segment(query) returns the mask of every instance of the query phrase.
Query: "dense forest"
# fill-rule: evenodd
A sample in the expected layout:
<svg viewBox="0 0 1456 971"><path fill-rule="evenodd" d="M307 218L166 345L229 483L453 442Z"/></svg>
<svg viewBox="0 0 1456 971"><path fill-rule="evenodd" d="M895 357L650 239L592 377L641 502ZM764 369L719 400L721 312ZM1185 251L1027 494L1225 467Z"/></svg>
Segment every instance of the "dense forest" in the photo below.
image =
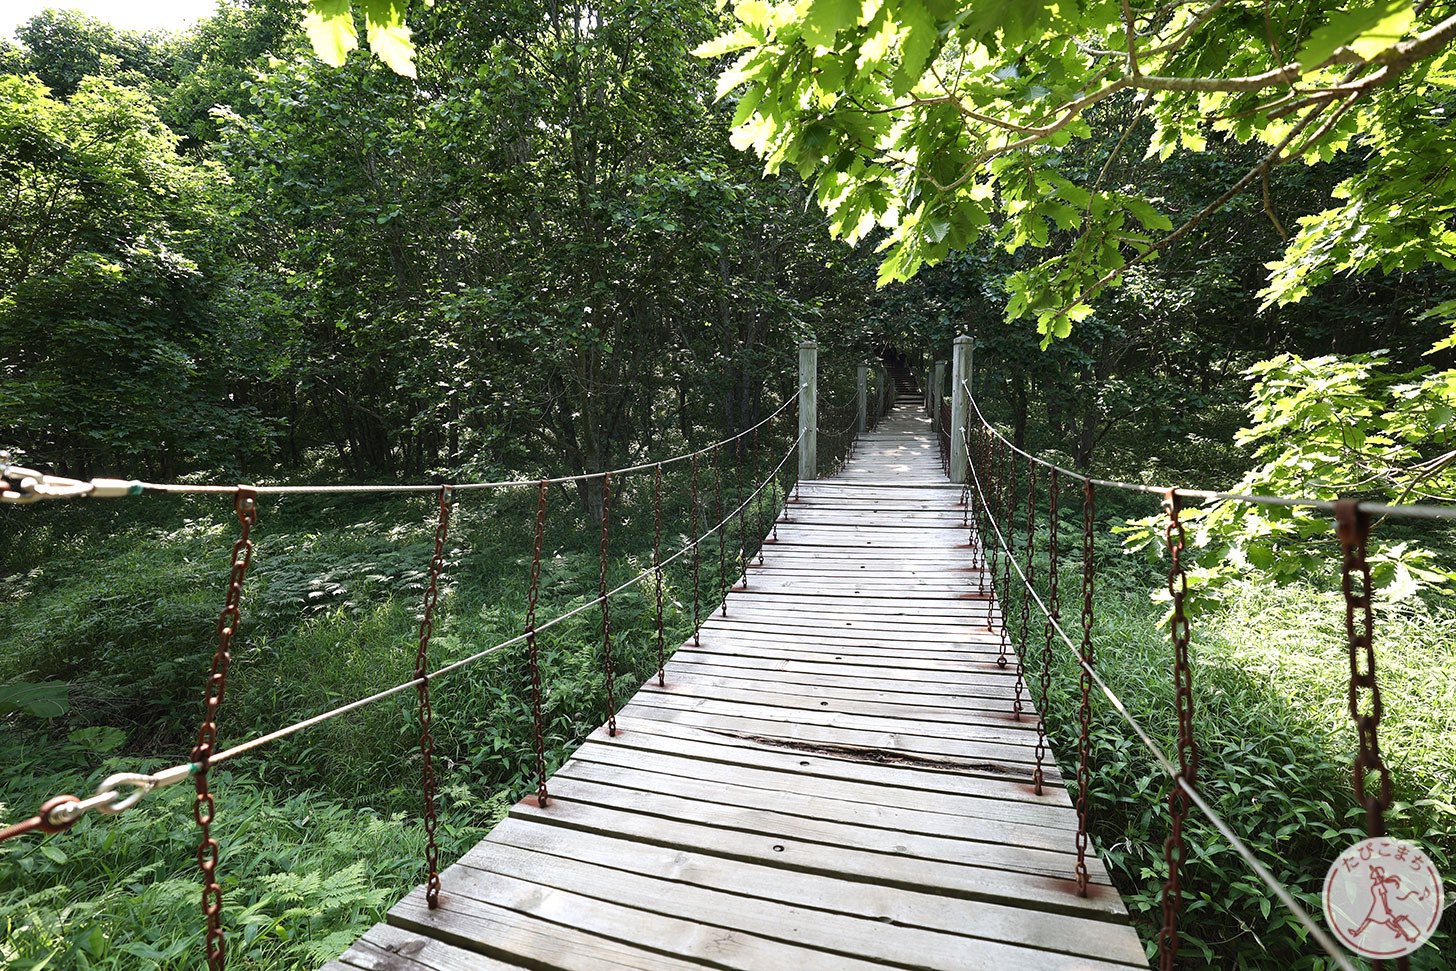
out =
<svg viewBox="0 0 1456 971"><path fill-rule="evenodd" d="M459 482L598 472L700 448L762 422L792 393L799 342L819 342L823 428L849 417L854 367L902 354L922 376L961 333L976 337L974 393L1014 443L1113 479L1278 494L1456 503L1456 263L1450 117L1456 74L1445 7L1426 3L942 3L719 5L695 0L386 4L391 21L375 30L373 5L222 0L216 13L183 32L133 33L69 10L41 12L0 43L0 437L11 463L61 475L202 483ZM192 743L235 524L229 500L184 496L0 508L0 823L14 822L55 792L88 792L108 773L170 766ZM1323 516L1215 505L1193 511L1195 644L1209 795L1313 911L1329 856L1361 832L1347 769L1353 745L1333 530ZM237 968L310 968L334 957L422 877L412 705L403 696L223 770L218 830ZM224 735L252 736L406 678L435 530L433 496L287 496L265 501ZM188 793L172 790L48 840L0 843L0 967L194 968L200 934ZM1439 521L1389 522L1372 544L1397 836L1422 841L1450 880L1456 873L1456 537ZM444 855L462 853L534 784L525 656L509 651L437 696ZM1165 556L1152 499L1110 496L1099 509L1099 649L1105 676L1172 738L1165 626ZM435 650L443 664L521 631L536 493L462 495L449 541ZM1329 967L1211 826L1193 824L1184 959L1188 967L1311 969ZM605 504L600 478L553 489L539 609L560 613L651 562L653 481L638 475ZM1165 781L1108 710L1097 711L1095 837L1146 942L1158 924ZM589 612L542 639L553 766L607 716ZM655 670L650 611L635 602L615 614L629 683ZM680 466L668 472L667 540L680 546L703 529ZM1263 75L1294 59L1287 92L1173 82ZM692 596L678 567L668 572L672 642L691 630ZM760 473L792 442L789 427L769 423L744 462ZM1071 730L1076 673L1059 667L1052 737ZM720 454L702 473L735 501L749 490ZM1412 966L1443 968L1452 919ZM597 576L602 519L615 530L609 565Z"/></svg>

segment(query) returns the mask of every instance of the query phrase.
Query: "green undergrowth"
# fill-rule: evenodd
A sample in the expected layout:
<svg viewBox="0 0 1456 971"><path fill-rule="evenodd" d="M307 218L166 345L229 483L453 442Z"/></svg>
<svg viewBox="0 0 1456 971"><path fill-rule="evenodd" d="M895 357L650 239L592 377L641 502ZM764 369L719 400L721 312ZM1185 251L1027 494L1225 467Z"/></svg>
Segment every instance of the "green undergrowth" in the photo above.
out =
<svg viewBox="0 0 1456 971"><path fill-rule="evenodd" d="M1341 850L1364 836L1363 811L1355 805L1349 774L1356 739L1347 708L1348 658L1337 576L1280 586L1249 581L1193 618L1195 729L1201 752L1199 791L1271 871L1322 925L1319 891L1329 865ZM1377 619L1378 668L1384 704L1380 743L1395 782L1396 803L1386 817L1391 835L1420 842L1446 876L1449 900L1456 874L1456 610L1448 603L1416 599L1380 609ZM1306 932L1195 807L1186 830L1181 967L1231 969L1325 969L1332 966ZM1090 792L1095 839L1152 958L1161 917L1161 889L1167 873L1163 844L1169 828L1168 780L1124 721L1094 686ZM1169 757L1176 758L1176 716L1165 608L1148 595L1165 580L1154 568L1119 555L1110 537L1098 544L1095 646L1097 670ZM1054 648L1048 715L1053 744L1070 783L1075 779L1079 669L1060 641ZM1070 562L1060 576L1063 618L1075 640L1080 634L1080 565ZM1449 911L1436 938L1412 959L1417 969L1447 968L1454 924ZM1040 667L1043 621L1033 606L1027 667L1033 686ZM1081 531L1069 519L1063 523L1062 544Z"/></svg>
<svg viewBox="0 0 1456 971"><path fill-rule="evenodd" d="M112 771L151 771L186 760L197 725L236 526L228 501L164 499L6 510L0 531L0 765L0 823L16 822L57 792L87 794ZM416 699L412 688L232 761L213 773L231 968L311 969L333 957L424 877ZM425 497L264 498L220 726L224 747L412 678L420 609L433 543L435 498ZM66 834L0 843L0 967L22 971L197 967L201 929L190 784L155 793L119 817L92 815ZM516 643L431 683L435 764L439 776L442 861L454 860L534 785L534 737L526 646ZM494 496L463 492L454 511L429 660L435 670L521 633L524 622L535 510L534 489ZM600 611L591 606L539 635L548 768L557 765L607 716ZM581 517L576 495L553 489L549 498L538 624L592 601L598 589L601 531ZM618 705L655 671L657 660L653 583L647 578L611 601ZM607 584L620 585L652 565L652 478L643 474L615 484ZM704 511L691 523L685 470L673 469L664 482L662 553L669 556L709 524ZM692 558L683 556L665 569L666 643L670 651L692 627ZM719 595L718 546L703 545L700 580L705 605ZM767 498L752 506L746 536L760 535L770 513ZM701 484L704 509L714 509L716 486L705 468ZM739 541L736 521L727 533L730 584ZM20 684L42 692L44 703L24 710Z"/></svg>

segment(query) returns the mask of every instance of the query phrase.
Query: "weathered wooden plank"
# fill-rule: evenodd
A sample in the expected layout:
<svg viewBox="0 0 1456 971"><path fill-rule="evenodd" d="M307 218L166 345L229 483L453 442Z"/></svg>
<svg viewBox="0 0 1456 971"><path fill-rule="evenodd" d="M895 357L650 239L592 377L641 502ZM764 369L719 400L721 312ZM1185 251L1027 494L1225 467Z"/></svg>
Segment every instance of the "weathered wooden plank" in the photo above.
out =
<svg viewBox="0 0 1456 971"><path fill-rule="evenodd" d="M996 942L1085 956L1146 968L1140 946L1128 947L1128 934L1118 924L945 897L926 892L793 871L693 852L646 845L608 835L505 819L494 835L499 843L563 859L574 859L611 869L656 876L679 885L717 889L760 900L800 905L822 913L867 917L885 934L893 927L923 927L966 936L960 947L971 954L986 954L983 943ZM661 894L661 903L673 908L678 899L676 887ZM912 939L900 943L913 949Z"/></svg>
<svg viewBox="0 0 1456 971"><path fill-rule="evenodd" d="M1002 667L1001 618L956 486L943 481L936 438L908 401L870 435L838 478L802 483L757 562L745 564L724 611L709 610L699 640L676 650L663 688L650 679L619 714L616 738L597 730L549 782L554 800L544 810L528 799L444 877L441 907L431 912L416 890L331 967L336 971L457 971L464 968L602 969L780 971L784 969L1069 969L1143 966L1143 952L1100 860L1089 857L1092 893L1078 898L1073 881L1076 817L1057 767L1048 760L1043 792L1032 789L1037 733L1029 686L1021 686L1022 716L1014 718L1015 655Z"/></svg>
<svg viewBox="0 0 1456 971"><path fill-rule="evenodd" d="M978 867L970 863L920 858L848 846L797 840L790 835L749 833L693 822L634 814L564 799L543 811L532 802L516 804L510 812L517 818L537 820L564 827L629 838L642 843L767 864L790 870L916 890L927 889L966 899L998 903L1019 903L1030 909L1120 920L1126 916L1122 903L1113 889L1097 883L1097 892L1078 898L1067 880L1055 877Z"/></svg>
<svg viewBox="0 0 1456 971"><path fill-rule="evenodd" d="M960 798L993 800L1001 806L1006 819L1075 828L1075 815L1060 786L1050 780L1046 792L1037 796L1029 784L999 776L939 769L935 763L898 759L892 754L866 749L816 749L774 745L772 740L759 740L739 735L727 735L693 727L639 720L632 732L611 737L601 728L590 737L622 747L687 755L698 760L730 766L752 766L792 772L804 778L804 786L832 793L835 782L881 787L871 798L887 804L902 804L899 799L913 800L909 805L959 805L955 811L976 812L957 802ZM1017 803L1027 803L1036 809L1024 809Z"/></svg>
<svg viewBox="0 0 1456 971"><path fill-rule="evenodd" d="M853 958L916 968L1017 968L1070 967L1069 962L995 941L971 950L958 932L920 933L854 914L835 913L782 900L768 900L750 892L733 892L641 873L642 860L609 855L621 841L585 839L606 863L591 862L520 845L547 827L523 827L512 819L504 826L522 839L481 844L461 861L470 868L511 875L541 884L614 900L668 916L690 913L695 920L730 929L745 929L762 936ZM844 904L853 899L853 885L843 885ZM913 945L916 951L905 953L906 945Z"/></svg>
<svg viewBox="0 0 1456 971"><path fill-rule="evenodd" d="M474 952L457 948L426 936L384 924L376 924L336 961L324 967L323 971L459 971L508 971L522 966L502 961Z"/></svg>

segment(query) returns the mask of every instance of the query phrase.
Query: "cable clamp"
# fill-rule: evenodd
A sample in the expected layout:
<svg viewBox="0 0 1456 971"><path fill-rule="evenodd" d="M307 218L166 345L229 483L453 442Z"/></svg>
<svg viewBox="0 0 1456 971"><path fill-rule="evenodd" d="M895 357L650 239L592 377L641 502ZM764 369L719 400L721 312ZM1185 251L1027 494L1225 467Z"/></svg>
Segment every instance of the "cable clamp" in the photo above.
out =
<svg viewBox="0 0 1456 971"><path fill-rule="evenodd" d="M0 502L14 504L27 504L46 499L67 499L84 497L101 498L114 498L141 494L144 488L139 481L102 478L87 480L80 480L46 474L10 464L10 453L0 452Z"/></svg>

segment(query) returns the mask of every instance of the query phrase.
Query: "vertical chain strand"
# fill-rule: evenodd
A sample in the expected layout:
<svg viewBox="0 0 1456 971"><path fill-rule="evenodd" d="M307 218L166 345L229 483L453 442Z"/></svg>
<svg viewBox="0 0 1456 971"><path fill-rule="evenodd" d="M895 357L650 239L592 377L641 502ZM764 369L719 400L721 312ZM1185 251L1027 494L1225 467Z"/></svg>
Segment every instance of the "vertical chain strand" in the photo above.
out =
<svg viewBox="0 0 1456 971"><path fill-rule="evenodd" d="M1083 494L1081 641L1079 654L1083 665L1080 675L1079 732L1077 778L1078 793L1076 804L1078 822L1075 843L1077 857L1076 872L1079 896L1086 896L1089 877L1086 861L1090 815L1090 734L1091 712L1090 702L1092 682L1090 671L1095 663L1093 632L1095 622L1094 605L1094 582L1095 578L1094 545L1095 497L1092 482L1084 481Z"/></svg>
<svg viewBox="0 0 1456 971"><path fill-rule="evenodd" d="M432 708L429 690L428 649L433 630L433 614L439 595L439 582L443 569L445 544L448 531L452 494L449 486L442 485L438 494L438 517L435 532L434 545L418 634L418 644L414 673L417 680L418 714L420 725L420 750L422 761L421 787L424 806L424 823L426 834L425 853L428 873L426 895L429 909L437 908L440 885L438 867L436 796L436 778L433 765Z"/></svg>
<svg viewBox="0 0 1456 971"><path fill-rule="evenodd" d="M700 547L699 522L700 518L698 485L699 473L698 455L694 453L691 459L690 508L691 565L693 592L693 638L695 646L700 645L701 615Z"/></svg>
<svg viewBox="0 0 1456 971"><path fill-rule="evenodd" d="M758 504L759 511L755 525L755 536L757 563L761 566L764 562L764 541L769 531L769 527L764 516L773 510L771 505L766 511L761 500ZM758 431L756 427L752 434L750 448L753 455L753 480L756 490L764 480L763 469L764 449L760 447ZM768 441L769 435L766 429L764 436ZM747 571L745 571L745 588L747 584Z"/></svg>
<svg viewBox="0 0 1456 971"><path fill-rule="evenodd" d="M1379 746L1378 732L1383 710L1373 645L1373 613L1372 584L1366 549L1370 525L1369 515L1352 500L1339 500L1334 507L1342 559L1342 590L1344 601L1349 663L1348 701L1350 714L1357 731L1358 745L1352 778L1357 801L1365 811L1367 836L1383 836L1385 832L1384 814L1392 799L1391 775L1384 763ZM1368 788L1373 776L1376 787L1374 793Z"/></svg>
<svg viewBox="0 0 1456 971"><path fill-rule="evenodd" d="M735 504L738 508L738 532L739 546L737 563L740 570L741 580L744 589L747 588L748 547L747 542L747 519L749 511L744 498L745 494L742 483L743 452L745 448L745 437L741 435L735 443L734 454L734 478Z"/></svg>
<svg viewBox="0 0 1456 971"><path fill-rule="evenodd" d="M1059 594L1059 550L1058 537L1059 515L1059 471L1054 467L1049 471L1048 486L1048 581L1047 618L1044 624L1044 637L1039 684L1036 755L1036 766L1034 774L1034 789L1040 796L1043 788L1043 763L1047 753L1046 715L1050 689L1054 627L1060 621Z"/></svg>
<svg viewBox="0 0 1456 971"><path fill-rule="evenodd" d="M532 561L530 570L527 611L524 632L526 636L531 687L531 696L537 775L537 805L544 808L549 800L546 771L544 720L542 706L542 686L536 630L536 621L548 491L548 484L544 479L538 485Z"/></svg>
<svg viewBox="0 0 1456 971"><path fill-rule="evenodd" d="M983 449L989 470L988 495L983 495L982 513L985 529L983 533L983 546L989 553L989 567L987 576L991 595L986 601L987 625L989 631L993 629L991 613L994 606L1000 602L1002 591L1000 587L1000 543L990 541L994 533L992 528L1001 486L1002 469L999 449L988 432L983 433ZM1004 652L997 660L998 666L1005 667Z"/></svg>
<svg viewBox="0 0 1456 971"><path fill-rule="evenodd" d="M1171 785L1168 797L1171 827L1163 849L1169 875L1163 889L1162 909L1163 921L1159 936L1159 957L1161 971L1170 971L1175 965L1179 945L1178 922L1182 899L1181 866L1186 857L1183 828L1189 804L1188 796L1183 786L1196 786L1199 752L1193 730L1192 670L1189 660L1190 626L1186 615L1187 577L1183 558L1186 547L1186 536L1180 516L1181 504L1177 490L1168 490L1164 503L1168 516L1165 533L1170 559L1168 586L1173 606L1170 623L1170 637L1174 650L1173 668L1178 722L1178 773Z"/></svg>
<svg viewBox="0 0 1456 971"><path fill-rule="evenodd" d="M206 923L205 950L209 971L223 971L225 964L225 939L221 922L222 894L217 872L220 846L210 833L216 810L215 800L210 791L209 770L211 758L217 742L217 718L225 695L231 658L231 643L240 623L243 585L254 554L250 531L257 521L257 495L252 489L238 488L234 498L234 511L239 523L239 536L232 547L230 575L224 604L217 623L217 644L205 690L205 710L191 758L195 768L194 818L202 831L196 856L202 876L202 907Z"/></svg>
<svg viewBox="0 0 1456 971"><path fill-rule="evenodd" d="M665 685L664 587L664 581L661 560L662 506L662 466L660 462L654 469L654 517L653 562L655 597L655 630L658 665L658 682L660 687Z"/></svg>
<svg viewBox="0 0 1456 971"><path fill-rule="evenodd" d="M1016 675L1013 711L1015 719L1019 720L1023 712L1022 694L1025 686L1025 658L1028 647L1030 624L1031 592L1034 588L1035 580L1034 571L1035 531L1035 464L1029 461L1026 464L1026 499L1025 528L1026 534L1024 575L1026 590L1020 596L1020 610L1016 666Z"/></svg>
<svg viewBox="0 0 1456 971"><path fill-rule="evenodd" d="M1008 660L1007 655L1010 648L1010 634L1007 615L1007 607L1011 586L1011 565L1014 554L1012 547L1013 535L1012 520L1014 513L1013 497L1017 478L1015 453L1008 448L1006 455L1007 460L1003 482L1000 514L1006 545L1003 558L1003 570L998 601L1000 616L1000 652L997 662L998 666L1004 668ZM1019 713L1019 690L1015 708Z"/></svg>
<svg viewBox="0 0 1456 971"><path fill-rule="evenodd" d="M613 737L617 734L613 660L608 591L608 570L611 490L611 472L603 474L602 487L602 516L600 550L599 597L602 626L602 642L608 710L607 721L609 736Z"/></svg>
<svg viewBox="0 0 1456 971"><path fill-rule="evenodd" d="M719 582L717 589L722 615L726 617L727 599L726 560L727 526L723 514L723 499L724 460L723 453L725 446L721 445L715 451L716 464L715 487L715 499L716 535L718 548Z"/></svg>

